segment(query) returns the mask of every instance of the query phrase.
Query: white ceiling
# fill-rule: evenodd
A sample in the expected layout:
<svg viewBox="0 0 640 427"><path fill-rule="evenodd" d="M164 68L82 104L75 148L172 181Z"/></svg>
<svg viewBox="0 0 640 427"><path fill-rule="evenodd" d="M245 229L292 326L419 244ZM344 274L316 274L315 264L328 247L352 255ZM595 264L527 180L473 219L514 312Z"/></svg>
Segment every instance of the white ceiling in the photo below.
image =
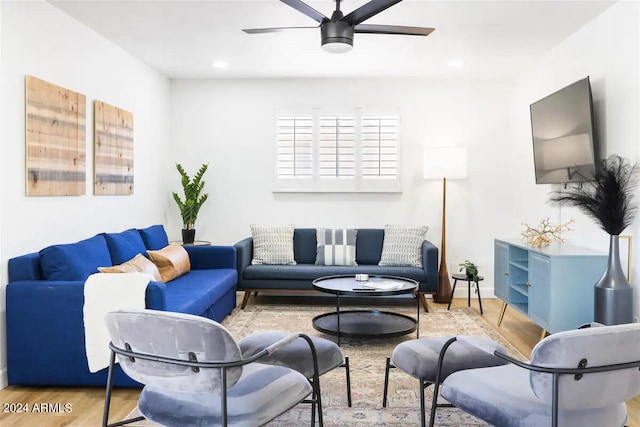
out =
<svg viewBox="0 0 640 427"><path fill-rule="evenodd" d="M316 22L278 0L194 1L183 0L165 1L142 1L48 0L54 5L85 24L170 78L394 76L497 78L510 78L522 72L535 60L610 6L614 1L484 1L480 0L452 1L406 0L369 19L364 23L432 27L437 29L428 37L356 34L352 51L345 54L330 54L320 48L320 29L296 30L276 33L249 35L240 30L246 28L293 26L316 26ZM334 0L308 1L307 3L329 17L335 6ZM345 14L364 4L367 0L346 0L341 3ZM230 64L224 69L215 69L210 65L219 59ZM462 67L452 67L448 64L453 60L465 62Z"/></svg>

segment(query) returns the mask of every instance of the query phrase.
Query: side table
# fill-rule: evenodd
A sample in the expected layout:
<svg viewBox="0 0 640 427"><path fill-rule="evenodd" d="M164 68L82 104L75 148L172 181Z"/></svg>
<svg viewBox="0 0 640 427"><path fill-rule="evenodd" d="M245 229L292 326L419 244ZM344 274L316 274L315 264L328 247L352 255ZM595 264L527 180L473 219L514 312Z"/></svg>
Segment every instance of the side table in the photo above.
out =
<svg viewBox="0 0 640 427"><path fill-rule="evenodd" d="M478 276L476 282L471 278L467 277L466 274L455 274L451 277L455 280L454 281L453 287L450 300L448 305L447 310L450 310L451 304L454 294L457 282L459 280L468 282L468 307L470 307L470 301L471 297L470 293L471 291L472 283L475 283L477 292L480 311L481 315L483 315L483 311L479 286L478 282L482 281L484 279L482 276Z"/></svg>

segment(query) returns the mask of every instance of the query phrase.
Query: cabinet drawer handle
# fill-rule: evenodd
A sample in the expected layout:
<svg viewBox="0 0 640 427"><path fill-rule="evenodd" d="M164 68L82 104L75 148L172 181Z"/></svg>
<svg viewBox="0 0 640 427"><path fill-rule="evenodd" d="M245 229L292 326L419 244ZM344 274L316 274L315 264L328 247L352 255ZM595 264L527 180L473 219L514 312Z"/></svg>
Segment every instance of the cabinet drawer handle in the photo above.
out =
<svg viewBox="0 0 640 427"><path fill-rule="evenodd" d="M505 271L503 274L506 276L509 276L509 273Z"/></svg>
<svg viewBox="0 0 640 427"><path fill-rule="evenodd" d="M531 285L532 287L532 283L530 282L526 282L526 286L530 287Z"/></svg>

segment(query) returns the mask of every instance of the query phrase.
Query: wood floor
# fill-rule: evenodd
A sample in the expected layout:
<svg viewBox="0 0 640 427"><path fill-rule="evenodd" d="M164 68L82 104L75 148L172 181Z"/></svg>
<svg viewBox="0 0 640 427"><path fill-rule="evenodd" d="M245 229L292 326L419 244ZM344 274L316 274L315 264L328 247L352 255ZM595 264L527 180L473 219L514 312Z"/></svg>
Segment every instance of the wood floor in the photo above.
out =
<svg viewBox="0 0 640 427"><path fill-rule="evenodd" d="M101 425L104 399L104 388L64 388L56 387L40 388L11 386L0 391L0 427L28 427L97 426ZM541 332L540 328L513 310L508 309L500 329L496 325L502 301L496 299L483 299L484 318L523 354L528 356L540 338ZM136 405L139 389L114 389L110 421L122 420ZM640 427L640 397L628 402L629 419L627 423L628 427ZM29 404L28 414L15 412L23 404ZM453 305L458 306L466 305L466 299L455 299ZM430 300L428 304L432 307L446 308L445 304L437 304ZM472 300L472 307L477 308L477 302ZM297 297L280 297L280 301L284 298L299 298ZM41 411L35 413L34 408ZM42 412L46 410L57 412Z"/></svg>

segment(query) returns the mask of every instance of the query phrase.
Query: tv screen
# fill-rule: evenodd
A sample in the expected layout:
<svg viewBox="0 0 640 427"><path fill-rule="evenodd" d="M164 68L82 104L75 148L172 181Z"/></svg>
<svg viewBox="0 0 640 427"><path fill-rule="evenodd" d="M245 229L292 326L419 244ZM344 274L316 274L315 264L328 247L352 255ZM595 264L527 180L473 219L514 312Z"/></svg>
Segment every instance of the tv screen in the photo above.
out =
<svg viewBox="0 0 640 427"><path fill-rule="evenodd" d="M597 148L595 138L595 130L592 98L589 77L572 84L530 105L536 184L543 184L577 182L594 180Z"/></svg>

